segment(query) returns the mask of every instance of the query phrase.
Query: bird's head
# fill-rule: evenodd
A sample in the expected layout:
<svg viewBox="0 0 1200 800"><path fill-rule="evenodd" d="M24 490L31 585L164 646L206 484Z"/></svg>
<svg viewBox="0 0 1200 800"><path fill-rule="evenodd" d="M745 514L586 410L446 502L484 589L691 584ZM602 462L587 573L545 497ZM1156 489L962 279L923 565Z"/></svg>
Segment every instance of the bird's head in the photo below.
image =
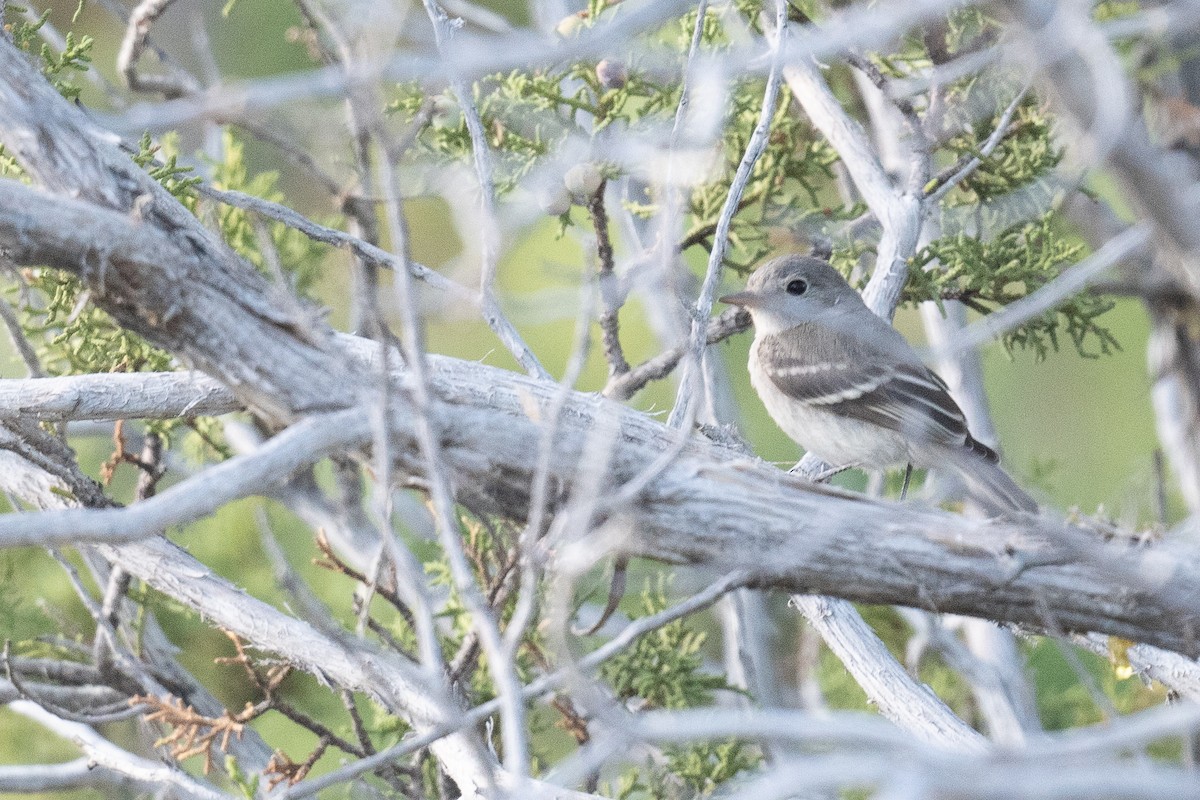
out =
<svg viewBox="0 0 1200 800"><path fill-rule="evenodd" d="M750 312L757 331L769 334L788 329L804 323L828 321L843 315L865 309L859 295L829 263L809 256L789 255L771 260L755 271L749 279L745 290L721 297L719 301L745 308Z"/></svg>

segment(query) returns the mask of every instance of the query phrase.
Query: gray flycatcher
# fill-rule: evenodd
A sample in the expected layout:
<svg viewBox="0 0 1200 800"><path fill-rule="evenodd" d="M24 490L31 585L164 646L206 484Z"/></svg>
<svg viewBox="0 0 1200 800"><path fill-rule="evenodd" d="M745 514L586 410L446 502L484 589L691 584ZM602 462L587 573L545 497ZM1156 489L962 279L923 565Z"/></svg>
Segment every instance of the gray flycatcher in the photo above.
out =
<svg viewBox="0 0 1200 800"><path fill-rule="evenodd" d="M771 261L752 273L745 290L719 299L748 309L756 331L748 363L751 382L778 427L808 451L835 466L877 469L908 464L928 468L952 467L961 475L972 498L990 513L1037 512L1037 503L999 466L997 453L971 436L964 414L951 396L944 381L925 366L903 336L866 306L858 293L824 260L791 254Z"/></svg>

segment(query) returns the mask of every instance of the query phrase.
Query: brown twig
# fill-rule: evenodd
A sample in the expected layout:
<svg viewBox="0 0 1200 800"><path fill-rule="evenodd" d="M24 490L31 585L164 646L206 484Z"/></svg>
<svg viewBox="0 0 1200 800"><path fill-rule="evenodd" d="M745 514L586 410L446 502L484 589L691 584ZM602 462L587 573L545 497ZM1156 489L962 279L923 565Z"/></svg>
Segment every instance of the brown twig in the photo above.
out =
<svg viewBox="0 0 1200 800"><path fill-rule="evenodd" d="M570 733L578 745L584 745L591 739L586 718L578 712L570 698L563 695L555 695L549 704L563 716L557 725Z"/></svg>
<svg viewBox="0 0 1200 800"><path fill-rule="evenodd" d="M562 715L562 719L558 722L558 726L570 733L579 745L586 744L591 738L586 716L580 712L570 698L561 694L554 694L547 703ZM529 642L526 647L535 664L546 673L551 673L553 669L549 659L544 651L533 642Z"/></svg>
<svg viewBox="0 0 1200 800"><path fill-rule="evenodd" d="M122 463L132 464L141 470L136 491L138 500L143 500L154 495L157 483L166 471L162 461L162 438L155 434L147 434L141 455L137 456L127 450L124 434L124 420L117 420L114 424L113 436L114 450L112 454L100 467L101 482L106 486L110 483L118 466Z"/></svg>
<svg viewBox="0 0 1200 800"><path fill-rule="evenodd" d="M230 121L257 139L273 146L283 158L305 171L306 175L324 188L327 193L338 199L340 205L348 193L339 180L323 169L312 155L277 131L281 123L276 119L272 120L271 127L248 119L236 119Z"/></svg>
<svg viewBox="0 0 1200 800"><path fill-rule="evenodd" d="M346 563L334 553L324 532L319 530L316 539L316 544L323 558L315 558L311 561L315 566L343 574L352 579L363 584L372 586L373 591L393 606L411 628L415 628L415 622L412 612L396 592L376 582L372 583L366 576Z"/></svg>
<svg viewBox="0 0 1200 800"><path fill-rule="evenodd" d="M507 557L495 577L488 583L487 600L489 606L495 609L504 604L510 596L514 586L508 579L514 572L519 560L519 551L516 547L509 549ZM464 675L473 668L479 653L479 640L477 631L472 629L464 638L458 650L448 666L448 681L452 684L461 681Z"/></svg>
<svg viewBox="0 0 1200 800"><path fill-rule="evenodd" d="M264 770L264 774L272 776L268 782L268 789L272 790L281 783L285 781L290 785L294 785L304 779L331 743L326 737L322 737L313 751L303 762L298 763L293 761L282 750L276 750Z"/></svg>
<svg viewBox="0 0 1200 800"><path fill-rule="evenodd" d="M234 645L237 655L233 657L221 657L213 660L219 664L237 664L243 667L255 687L262 692L264 699L256 705L247 707L236 719L246 722L272 709L317 735L324 741L345 752L360 758L367 756L371 752L339 736L323 724L295 708L280 697L277 691L291 671L290 665L276 664L267 669L263 675L246 652L240 637L226 631ZM248 717L252 708L258 713Z"/></svg>
<svg viewBox="0 0 1200 800"><path fill-rule="evenodd" d="M847 62L860 71L898 110L910 136L915 169L910 179L914 185L913 189L918 189L928 181L932 165L932 146L924 125L913 104L908 98L894 95L886 77L870 58L859 53L851 52L847 54Z"/></svg>
<svg viewBox="0 0 1200 800"><path fill-rule="evenodd" d="M374 754L376 751L356 704L353 695L350 691L343 689L339 694L350 718L353 730L363 751L368 754Z"/></svg>
<svg viewBox="0 0 1200 800"><path fill-rule="evenodd" d="M398 641L389 629L373 617L367 616L366 621L367 629L374 633L390 648L395 651L404 655L411 660L416 661L415 656L403 644ZM361 612L358 603L362 601L356 598L355 605L352 610L357 614Z"/></svg>
<svg viewBox="0 0 1200 800"><path fill-rule="evenodd" d="M179 698L173 697L161 698L151 695L141 695L130 698L130 705L143 705L151 709L145 716L146 722L161 722L174 728L171 732L155 742L154 747L169 746L170 755L180 762L192 756L204 754L204 773L208 775L213 765L213 746L218 747L223 752L227 752L230 739L235 736L241 738L246 724L266 709L249 704L237 715L230 714L226 709L220 717L206 717Z"/></svg>
<svg viewBox="0 0 1200 800"><path fill-rule="evenodd" d="M110 484L118 465L134 457L126 451L123 433L124 420L116 420L114 424L113 435L114 450L111 456L101 464L99 471L101 481L106 487Z"/></svg>
<svg viewBox="0 0 1200 800"><path fill-rule="evenodd" d="M625 401L650 382L664 378L673 371L687 351L686 345L679 345L651 358L624 374L611 378L602 393L606 397ZM733 335L749 329L751 324L748 312L738 309L730 309L709 321L707 333L707 344L715 344Z"/></svg>
<svg viewBox="0 0 1200 800"><path fill-rule="evenodd" d="M629 372L630 366L624 355L619 336L619 310L623 304L614 270L614 254L608 227L609 222L604 200L607 182L602 180L596 191L589 199L587 207L595 229L597 254L599 262L599 281L603 310L598 321L601 327L604 354L609 367L610 379Z"/></svg>

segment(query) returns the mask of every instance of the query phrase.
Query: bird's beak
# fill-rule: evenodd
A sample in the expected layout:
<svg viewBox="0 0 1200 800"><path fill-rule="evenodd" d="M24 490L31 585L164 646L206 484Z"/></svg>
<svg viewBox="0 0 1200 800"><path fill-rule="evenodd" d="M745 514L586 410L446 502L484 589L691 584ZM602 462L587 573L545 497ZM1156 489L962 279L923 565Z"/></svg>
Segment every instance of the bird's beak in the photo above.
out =
<svg viewBox="0 0 1200 800"><path fill-rule="evenodd" d="M727 304L739 306L745 308L753 308L758 307L761 303L761 298L758 293L751 291L743 291L719 297L719 302Z"/></svg>

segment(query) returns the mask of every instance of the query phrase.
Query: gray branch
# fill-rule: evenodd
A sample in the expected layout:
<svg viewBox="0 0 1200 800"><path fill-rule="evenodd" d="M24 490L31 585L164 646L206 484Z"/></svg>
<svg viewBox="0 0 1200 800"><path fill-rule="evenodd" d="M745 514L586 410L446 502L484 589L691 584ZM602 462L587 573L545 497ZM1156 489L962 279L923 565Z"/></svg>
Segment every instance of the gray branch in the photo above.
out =
<svg viewBox="0 0 1200 800"><path fill-rule="evenodd" d="M1200 652L1193 633L1200 625L1200 578L1193 557L1173 545L1135 546L1045 517L1016 522L974 520L918 505L883 502L795 478L723 446L695 437L628 507L612 510L628 532L627 553L672 562L750 570L756 585L801 593L822 593L859 601L897 604L1025 624L1033 628L1104 632L1190 654ZM459 499L514 519L525 518L537 455L527 444L538 439L540 410L550 409L560 388L513 373L444 357L430 357L432 390L439 400L433 412ZM41 535L82 542L151 534L165 522L180 524L215 511L214 492L224 498L265 491L285 476L255 463L253 454L235 472L252 469L261 481L221 480L218 466L128 510L68 511L0 517L0 536L7 544L36 542ZM564 409L563 422L550 465L552 475L573 476L590 430L606 414L620 420L621 433L613 459L612 479L617 485L638 475L674 444L676 433L642 413L581 393L571 393ZM424 467L401 395L394 420L399 468L420 476ZM263 461L289 452L288 472L318 458L285 438L260 450ZM353 424L328 439L354 445ZM299 426L290 439L297 439L320 426ZM375 350L374 343L364 343L359 358Z"/></svg>

